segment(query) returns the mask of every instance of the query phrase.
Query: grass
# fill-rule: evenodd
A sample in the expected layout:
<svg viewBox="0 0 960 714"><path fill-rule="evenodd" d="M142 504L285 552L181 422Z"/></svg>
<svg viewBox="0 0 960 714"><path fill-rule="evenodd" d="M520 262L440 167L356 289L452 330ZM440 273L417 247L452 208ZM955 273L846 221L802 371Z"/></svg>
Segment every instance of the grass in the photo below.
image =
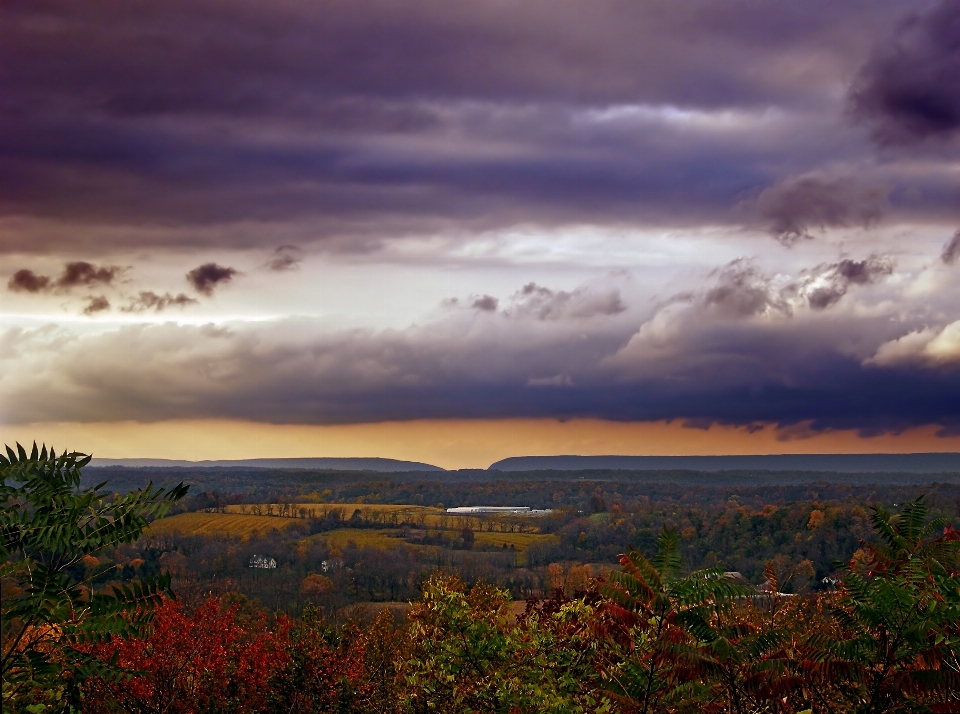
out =
<svg viewBox="0 0 960 714"><path fill-rule="evenodd" d="M269 516L244 515L229 513L224 514L200 512L193 512L179 514L154 521L147 530L148 534L155 535L175 532L196 535L223 535L248 537L256 531L264 533L272 529L283 530L297 521L298 519Z"/></svg>
<svg viewBox="0 0 960 714"><path fill-rule="evenodd" d="M556 536L547 534L529 533L512 533L480 532L474 534L476 546L502 548L504 544L508 548L512 545L517 550L522 552L533 545L555 544L559 542Z"/></svg>
<svg viewBox="0 0 960 714"><path fill-rule="evenodd" d="M324 539L328 546L342 549L352 542L358 547L367 547L385 550L390 550L406 543L404 539L397 537L399 531L343 528L318 534L315 538Z"/></svg>

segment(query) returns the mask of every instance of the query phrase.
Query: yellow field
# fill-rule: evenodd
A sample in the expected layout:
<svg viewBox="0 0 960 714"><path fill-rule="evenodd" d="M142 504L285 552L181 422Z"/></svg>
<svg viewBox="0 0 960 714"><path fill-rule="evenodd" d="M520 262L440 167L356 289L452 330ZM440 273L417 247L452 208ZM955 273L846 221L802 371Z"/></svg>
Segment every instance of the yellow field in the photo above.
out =
<svg viewBox="0 0 960 714"><path fill-rule="evenodd" d="M556 536L549 534L527 533L504 533L476 532L475 537L475 546L487 546L502 547L505 543L508 549L512 544L516 550L521 552L532 545L555 544L559 542Z"/></svg>
<svg viewBox="0 0 960 714"><path fill-rule="evenodd" d="M271 529L283 530L297 521L298 519L270 516L243 515L228 513L224 514L200 512L184 513L154 521L146 532L152 535L171 533L179 533L201 535L225 535L246 537L257 531L265 533Z"/></svg>
<svg viewBox="0 0 960 714"><path fill-rule="evenodd" d="M367 547L387 550L395 548L406 543L402 538L396 537L398 531L382 530L356 529L344 528L317 534L314 538L325 540L330 547L345 548L351 541L358 547Z"/></svg>

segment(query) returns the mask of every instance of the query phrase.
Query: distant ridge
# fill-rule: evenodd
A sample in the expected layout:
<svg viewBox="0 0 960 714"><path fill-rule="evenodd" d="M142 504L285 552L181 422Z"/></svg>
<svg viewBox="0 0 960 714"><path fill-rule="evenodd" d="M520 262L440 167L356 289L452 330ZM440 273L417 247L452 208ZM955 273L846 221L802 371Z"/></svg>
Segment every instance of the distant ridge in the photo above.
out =
<svg viewBox="0 0 960 714"><path fill-rule="evenodd" d="M960 473L960 453L914 453L910 454L795 454L773 455L687 456L528 456L507 458L492 464L487 470L496 471L583 470L674 470L709 471L744 470L779 471L807 471L845 473Z"/></svg>
<svg viewBox="0 0 960 714"><path fill-rule="evenodd" d="M423 463L381 458L335 458L317 457L313 458L269 458L230 460L211 460L195 461L141 458L125 459L95 458L90 462L92 467L136 467L164 468L252 468L275 469L307 469L394 472L428 471L432 472L445 471L439 467Z"/></svg>

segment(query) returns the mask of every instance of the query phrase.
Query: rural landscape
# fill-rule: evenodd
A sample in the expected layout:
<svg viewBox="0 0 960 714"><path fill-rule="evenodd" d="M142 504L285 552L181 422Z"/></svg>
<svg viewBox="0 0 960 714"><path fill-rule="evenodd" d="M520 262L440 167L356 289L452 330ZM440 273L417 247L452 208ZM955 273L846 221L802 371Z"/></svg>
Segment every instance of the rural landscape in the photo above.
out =
<svg viewBox="0 0 960 714"><path fill-rule="evenodd" d="M960 714L960 0L17 0L2 0L0 11L0 708L3 714Z"/></svg>
<svg viewBox="0 0 960 714"><path fill-rule="evenodd" d="M2 459L4 709L31 713L67 707L86 712L138 711L571 712L604 711L951 712L960 707L960 530L960 475L867 473L849 475L770 472L782 485L757 485L755 475L735 472L641 471L398 472L295 470L260 473L248 467L91 467L87 456L16 447ZM474 502L500 497L535 505L530 511L478 513ZM236 485L236 491L191 491L190 479ZM130 490L110 493L110 474Z"/></svg>

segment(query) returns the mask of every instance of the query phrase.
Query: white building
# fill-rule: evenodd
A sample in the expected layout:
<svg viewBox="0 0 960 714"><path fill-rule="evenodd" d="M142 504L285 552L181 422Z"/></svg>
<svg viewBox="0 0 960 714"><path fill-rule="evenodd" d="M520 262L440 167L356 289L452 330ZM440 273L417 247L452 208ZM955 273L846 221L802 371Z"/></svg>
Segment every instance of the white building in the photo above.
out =
<svg viewBox="0 0 960 714"><path fill-rule="evenodd" d="M248 567L260 569L276 569L277 565L276 560L270 557L257 555L256 554L250 559Z"/></svg>
<svg viewBox="0 0 960 714"><path fill-rule="evenodd" d="M472 507L455 507L446 509L446 513L453 515L518 515L522 516L545 515L551 512L549 509L539 510L526 507L500 506L474 506Z"/></svg>

